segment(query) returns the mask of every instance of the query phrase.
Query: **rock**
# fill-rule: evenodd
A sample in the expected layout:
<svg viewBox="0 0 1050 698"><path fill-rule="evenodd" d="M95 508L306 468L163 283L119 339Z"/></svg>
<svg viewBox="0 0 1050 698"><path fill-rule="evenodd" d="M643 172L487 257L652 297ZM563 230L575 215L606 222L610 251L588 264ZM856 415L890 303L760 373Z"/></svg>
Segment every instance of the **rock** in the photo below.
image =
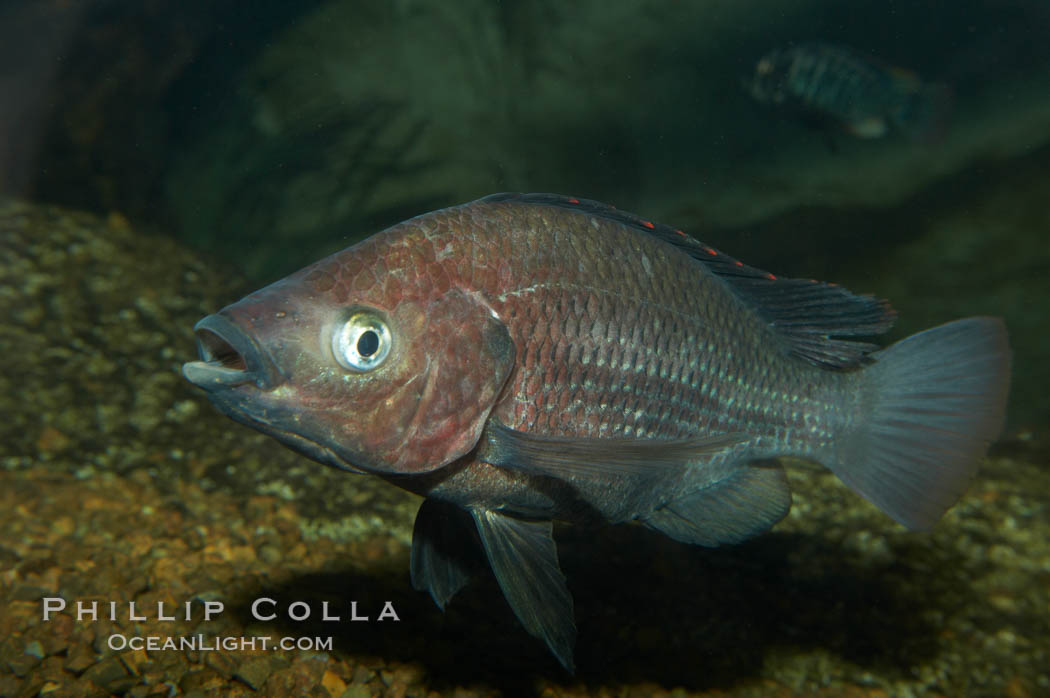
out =
<svg viewBox="0 0 1050 698"><path fill-rule="evenodd" d="M250 660L241 665L234 674L234 677L242 681L250 687L259 691L269 677L273 670L272 664L268 658L259 658Z"/></svg>
<svg viewBox="0 0 1050 698"><path fill-rule="evenodd" d="M204 660L205 665L213 669L226 678L233 677L238 670L236 661L228 653L219 651L209 652L205 655Z"/></svg>
<svg viewBox="0 0 1050 698"><path fill-rule="evenodd" d="M179 681L179 688L184 692L188 694L194 691L208 692L224 688L227 684L221 675L213 669L207 668L195 670L184 674Z"/></svg>
<svg viewBox="0 0 1050 698"><path fill-rule="evenodd" d="M27 652L27 646L25 640L21 637L15 636L5 639L0 646L0 667L6 666L12 673L20 677L24 677L41 662L40 658Z"/></svg>
<svg viewBox="0 0 1050 698"><path fill-rule="evenodd" d="M88 668L81 676L82 679L90 681L102 687L109 689L125 679L129 677L128 671L118 657L112 656L100 661Z"/></svg>
<svg viewBox="0 0 1050 698"><path fill-rule="evenodd" d="M355 684L361 684L361 685L369 683L375 677L375 672L369 668L363 665L358 665L354 670L352 681Z"/></svg>
<svg viewBox="0 0 1050 698"><path fill-rule="evenodd" d="M41 587L30 584L18 584L10 593L9 598L13 601L37 601L42 598L52 594L48 590Z"/></svg>
<svg viewBox="0 0 1050 698"><path fill-rule="evenodd" d="M346 683L337 674L329 670L322 675L321 684L333 698L340 698L346 689Z"/></svg>
<svg viewBox="0 0 1050 698"><path fill-rule="evenodd" d="M89 645L77 644L70 651L67 659L65 663L65 668L74 674L79 675L97 662L97 655Z"/></svg>
<svg viewBox="0 0 1050 698"><path fill-rule="evenodd" d="M261 559L268 565L275 565L281 562L283 556L280 550L277 546L269 544L265 544L260 547L258 554Z"/></svg>
<svg viewBox="0 0 1050 698"><path fill-rule="evenodd" d="M17 695L22 682L13 673L0 672L0 696L12 696Z"/></svg>
<svg viewBox="0 0 1050 698"><path fill-rule="evenodd" d="M359 684L354 684L347 687L343 693L338 698L372 698L373 694L372 690L367 686Z"/></svg>
<svg viewBox="0 0 1050 698"><path fill-rule="evenodd" d="M132 674L137 676L141 674L152 665L153 662L143 649L134 649L122 652L119 656L126 669Z"/></svg>

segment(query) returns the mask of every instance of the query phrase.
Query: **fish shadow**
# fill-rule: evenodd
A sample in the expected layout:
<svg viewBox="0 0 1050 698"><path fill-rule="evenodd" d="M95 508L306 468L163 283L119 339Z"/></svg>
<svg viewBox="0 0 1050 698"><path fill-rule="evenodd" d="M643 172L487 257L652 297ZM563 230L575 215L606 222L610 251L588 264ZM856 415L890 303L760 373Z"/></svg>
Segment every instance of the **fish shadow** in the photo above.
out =
<svg viewBox="0 0 1050 698"><path fill-rule="evenodd" d="M311 620L296 623L282 615L268 627L285 635L333 637L335 651L353 656L414 663L423 666L432 688L487 684L509 695L534 695L539 677L558 683L600 684L645 682L697 690L724 689L759 676L770 653L831 655L888 678L906 677L910 668L936 655L939 626L930 619L953 612L961 603L954 553L933 545L929 538L898 537L887 554L867 555L816 535L770 533L738 546L710 549L682 545L638 526L619 526L598 532L567 527L557 531L559 554L576 606L576 677L571 679L541 643L526 634L507 605L491 573L480 570L442 614L426 594L414 591L409 584L407 556L372 567L328 570L299 577L263 592L282 609L294 601L306 601L314 610ZM343 617L341 622L319 622L320 604L324 600ZM399 621L376 619L386 600L396 609ZM246 623L251 622L250 600L230 606ZM351 599L370 621L349 622Z"/></svg>

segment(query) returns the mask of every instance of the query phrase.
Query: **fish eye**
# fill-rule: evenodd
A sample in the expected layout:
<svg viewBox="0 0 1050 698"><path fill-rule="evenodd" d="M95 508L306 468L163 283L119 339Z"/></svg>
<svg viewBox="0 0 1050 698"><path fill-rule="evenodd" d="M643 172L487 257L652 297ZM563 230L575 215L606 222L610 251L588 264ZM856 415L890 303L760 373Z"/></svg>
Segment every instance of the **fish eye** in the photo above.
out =
<svg viewBox="0 0 1050 698"><path fill-rule="evenodd" d="M337 328L332 338L332 350L337 361L342 367L355 372L367 372L380 366L388 355L391 347L391 333L386 323L373 313L357 312L350 316L342 325Z"/></svg>

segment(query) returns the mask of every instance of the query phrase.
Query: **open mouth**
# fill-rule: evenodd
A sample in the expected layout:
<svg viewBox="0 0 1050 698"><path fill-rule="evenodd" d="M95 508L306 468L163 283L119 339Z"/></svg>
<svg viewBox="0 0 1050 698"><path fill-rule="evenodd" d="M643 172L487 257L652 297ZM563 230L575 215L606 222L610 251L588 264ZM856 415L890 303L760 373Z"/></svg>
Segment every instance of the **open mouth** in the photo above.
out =
<svg viewBox="0 0 1050 698"><path fill-rule="evenodd" d="M202 329L197 332L197 337L199 345L199 352L203 361L222 368L237 371L247 371L247 365L242 355L230 344L220 336L208 329Z"/></svg>
<svg viewBox="0 0 1050 698"><path fill-rule="evenodd" d="M224 316L215 314L206 317L196 324L195 329L200 360L183 364L183 374L188 380L198 386L209 390L246 384L253 384L264 391L273 388L280 382L281 377L269 355L262 349L254 338Z"/></svg>

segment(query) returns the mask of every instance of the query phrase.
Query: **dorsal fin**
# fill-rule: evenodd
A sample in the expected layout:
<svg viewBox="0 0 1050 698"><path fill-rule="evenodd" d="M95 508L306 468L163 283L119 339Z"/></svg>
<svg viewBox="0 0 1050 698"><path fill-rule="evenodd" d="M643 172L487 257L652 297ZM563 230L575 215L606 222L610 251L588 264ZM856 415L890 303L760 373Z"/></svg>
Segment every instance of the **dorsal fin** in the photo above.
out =
<svg viewBox="0 0 1050 698"><path fill-rule="evenodd" d="M727 283L731 289L785 338L788 352L825 369L850 369L869 362L868 354L880 348L874 344L843 338L879 335L886 332L895 322L895 313L886 301L869 295L857 295L835 284L809 279L783 278L745 264L691 237L682 231L596 201L552 194L501 193L482 198L483 203L509 202L557 207L616 222L661 240L685 252Z"/></svg>

